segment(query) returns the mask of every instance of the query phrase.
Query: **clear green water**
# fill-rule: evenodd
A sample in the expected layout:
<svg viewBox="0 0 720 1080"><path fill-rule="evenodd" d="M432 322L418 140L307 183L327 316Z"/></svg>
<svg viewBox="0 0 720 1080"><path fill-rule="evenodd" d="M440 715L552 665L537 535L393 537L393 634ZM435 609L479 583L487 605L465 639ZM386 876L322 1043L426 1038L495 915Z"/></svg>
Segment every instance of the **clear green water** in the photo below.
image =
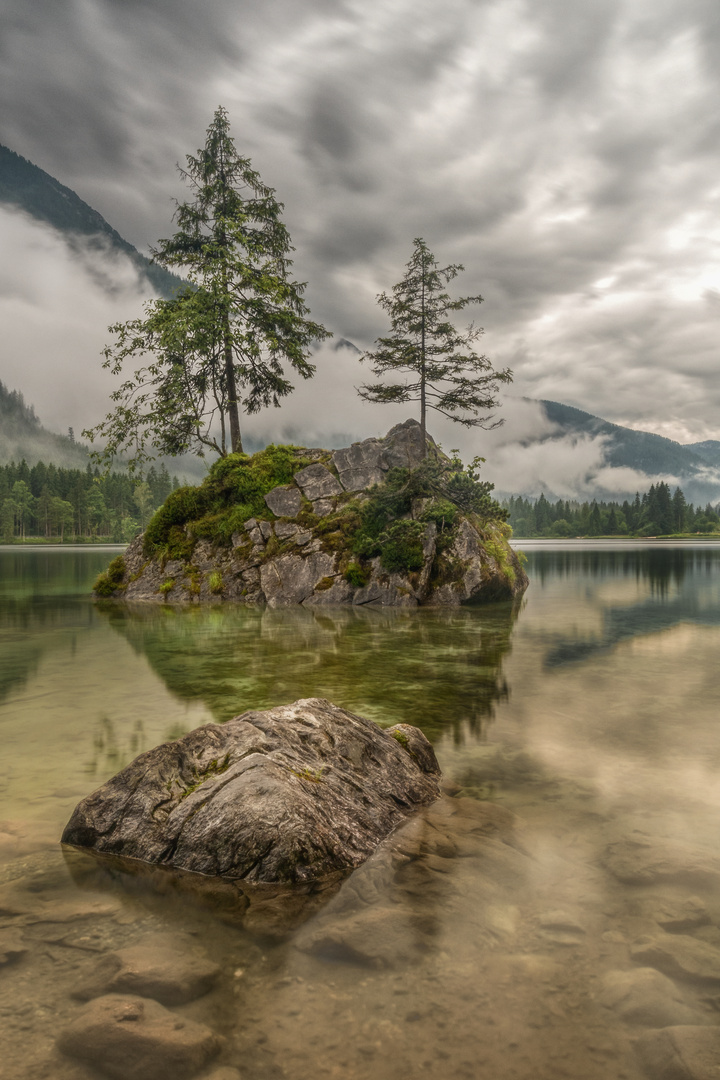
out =
<svg viewBox="0 0 720 1080"><path fill-rule="evenodd" d="M590 548L527 542L531 586L517 611L506 605L444 613L383 611L126 608L93 604L88 587L111 557L109 550L0 550L0 959L10 934L25 952L0 965L0 1023L4 1032L0 1077L93 1080L104 1073L59 1054L54 1041L82 1007L71 995L103 953L169 930L186 933L223 968L219 989L175 1011L213 1026L226 1040L219 1062L253 1078L357 1077L638 1078L643 1075L632 1042L644 1029L603 1005L602 981L608 972L635 970L630 947L641 936L660 933L654 911L698 895L711 921L688 931L709 953L720 946L720 899L712 866L720 805L720 546ZM418 724L433 742L446 778L470 810L488 800L518 815L519 852L474 833L452 852L430 850L399 877L375 882L370 915L383 915L365 965L301 952L302 929L281 939L228 923L173 892L164 896L117 881L72 876L56 842L76 802L140 752L206 722L307 696L322 696L387 726L400 721ZM602 862L608 843L670 844L703 872L661 874L639 886L620 881ZM674 985L699 1023L715 1025L720 982L700 985L684 974ZM358 915L357 904L335 902L319 918L340 934Z"/></svg>

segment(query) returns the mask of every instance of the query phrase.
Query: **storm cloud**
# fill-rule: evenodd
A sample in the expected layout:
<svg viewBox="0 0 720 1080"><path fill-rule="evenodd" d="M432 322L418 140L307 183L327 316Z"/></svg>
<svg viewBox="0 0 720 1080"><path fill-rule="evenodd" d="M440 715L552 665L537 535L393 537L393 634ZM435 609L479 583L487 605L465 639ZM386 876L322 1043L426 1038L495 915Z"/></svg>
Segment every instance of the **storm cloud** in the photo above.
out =
<svg viewBox="0 0 720 1080"><path fill-rule="evenodd" d="M142 251L170 232L174 197L184 194L174 164L198 148L216 105L227 106L238 148L278 192L296 249L295 267L314 317L363 349L388 328L374 297L399 279L415 238L422 235L442 263L463 262L458 292L483 295L482 307L467 314L486 328L482 348L497 366L515 370L514 395L563 401L612 420L686 441L720 437L720 382L717 378L720 313L720 142L719 136L720 7L710 0L606 0L599 4L569 4L564 0L450 0L441 7L426 0L267 0L263 5L227 0L68 0L6 1L0 60L0 140L73 188ZM353 393L364 373L350 355L327 349L319 359L320 376L277 411L248 423L255 431L294 431L309 442L348 432L358 437L387 429L397 417L390 409L370 414ZM95 370L107 322L132 315L126 290L110 312L78 291L56 329L56 344L87 391L89 411L102 412ZM23 362L10 355L0 377L32 400L44 420L51 402L64 427L82 422L55 392L46 331L51 305L38 318L38 337L23 329ZM504 454L511 472L511 444L438 424L443 445ZM576 447L573 467L599 468L601 446ZM19 310L8 302L13 275L2 274L4 326ZM67 265L48 241L46 276Z"/></svg>

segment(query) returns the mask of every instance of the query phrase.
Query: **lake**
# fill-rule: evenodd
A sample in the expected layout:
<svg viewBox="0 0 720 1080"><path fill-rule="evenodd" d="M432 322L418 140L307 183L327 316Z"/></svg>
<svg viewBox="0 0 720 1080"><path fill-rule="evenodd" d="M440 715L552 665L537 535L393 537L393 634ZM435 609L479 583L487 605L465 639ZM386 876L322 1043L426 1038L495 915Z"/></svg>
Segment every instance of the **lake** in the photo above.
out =
<svg viewBox="0 0 720 1080"><path fill-rule="evenodd" d="M531 584L521 604L451 611L293 610L132 608L92 602L89 587L115 550L0 548L0 732L0 1007L2 1080L97 1080L122 1062L84 1063L57 1050L56 1038L76 1021L107 954L174 938L220 969L213 991L169 1007L186 1024L203 1023L223 1038L221 1054L198 1075L230 1079L414 1080L417 1076L533 1080L640 1080L663 1047L661 1029L683 1025L687 1063L720 1033L720 856L717 851L720 775L720 544L594 544L523 541ZM308 696L321 696L384 725L416 723L433 743L449 792L427 820L420 856L373 859L289 931L282 921L244 920L174 885L116 874L63 853L57 840L76 803L142 751L203 724Z"/></svg>

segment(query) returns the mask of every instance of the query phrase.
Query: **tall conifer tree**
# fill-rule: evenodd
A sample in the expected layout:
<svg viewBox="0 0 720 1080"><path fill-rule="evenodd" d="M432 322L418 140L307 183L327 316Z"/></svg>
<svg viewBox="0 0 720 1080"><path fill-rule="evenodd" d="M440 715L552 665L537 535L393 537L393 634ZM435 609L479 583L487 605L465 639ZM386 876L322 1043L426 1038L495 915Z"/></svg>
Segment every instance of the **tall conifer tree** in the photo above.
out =
<svg viewBox="0 0 720 1080"><path fill-rule="evenodd" d="M432 409L467 427L494 427L503 421L492 422L488 411L498 407L498 384L512 381L511 370L495 371L487 357L478 354L473 347L483 331L471 324L463 333L450 320L451 313L462 310L469 304L482 302L482 296L465 297L453 300L444 287L465 268L459 263L441 268L423 239L417 238L403 278L392 288L392 294L381 293L376 300L390 317L392 334L377 339L375 351L366 353L361 359L369 361L376 376L392 373L408 372L411 378L407 382L365 384L357 389L361 397L375 403L419 402L421 430L425 446L427 409Z"/></svg>
<svg viewBox="0 0 720 1080"><path fill-rule="evenodd" d="M227 111L219 107L207 131L205 144L180 172L192 190L192 200L178 204L175 217L178 228L173 237L160 241L153 257L161 265L178 269L191 284L174 299L153 301L146 306L146 318L111 327L118 340L105 350L105 366L118 374L128 358L151 354L155 359L128 379L112 396L119 407L86 436L106 439L105 459L133 447L137 463L150 459L144 447L150 442L159 453L177 454L189 449L202 453L206 446L224 456L228 451L243 452L240 416L280 402L293 388L285 373L284 364L306 379L316 370L309 360L311 344L332 335L322 326L310 320L302 296L305 286L290 277L292 244L281 218L283 207L272 188L264 185L248 158L239 156L230 133Z"/></svg>

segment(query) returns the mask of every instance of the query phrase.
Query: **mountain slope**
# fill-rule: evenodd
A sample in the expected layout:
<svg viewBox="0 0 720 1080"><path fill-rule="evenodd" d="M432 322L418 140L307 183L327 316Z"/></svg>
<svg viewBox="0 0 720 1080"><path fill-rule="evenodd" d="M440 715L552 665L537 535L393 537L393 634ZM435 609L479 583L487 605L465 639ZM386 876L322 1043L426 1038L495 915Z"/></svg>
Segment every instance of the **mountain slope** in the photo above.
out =
<svg viewBox="0 0 720 1080"><path fill-rule="evenodd" d="M40 461L70 468L83 468L89 463L88 451L69 437L53 433L42 426L32 406L25 405L22 393L11 391L0 381L0 463L19 462L25 459L30 466Z"/></svg>
<svg viewBox="0 0 720 1080"><path fill-rule="evenodd" d="M708 465L720 465L720 443L713 442L684 445L659 435L627 428L612 423L576 408L552 401L542 400L541 404L548 419L560 429L563 435L574 434L606 438L605 465L616 468L626 467L654 476L696 477L701 474L706 474ZM707 447L707 451L703 454L702 447Z"/></svg>
<svg viewBox="0 0 720 1080"><path fill-rule="evenodd" d="M117 233L100 214L81 199L77 194L40 168L6 147L0 144L0 203L16 206L37 220L49 224L71 241L75 237L80 236L91 239L98 238L113 249L126 255L151 284L157 295L168 297L174 296L184 283L179 277L154 264Z"/></svg>

